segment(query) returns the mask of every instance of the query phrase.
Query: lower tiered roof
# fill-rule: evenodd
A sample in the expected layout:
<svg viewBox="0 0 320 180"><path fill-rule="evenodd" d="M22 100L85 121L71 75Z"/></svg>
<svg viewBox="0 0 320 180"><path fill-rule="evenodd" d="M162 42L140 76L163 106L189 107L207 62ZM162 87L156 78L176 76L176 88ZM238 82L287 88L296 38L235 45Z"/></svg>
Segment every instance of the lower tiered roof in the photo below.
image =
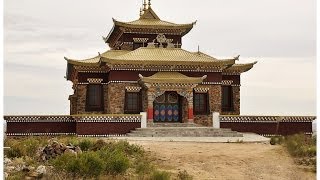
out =
<svg viewBox="0 0 320 180"><path fill-rule="evenodd" d="M193 71L210 70L221 72L230 73L242 73L247 71L251 69L256 62L252 63L244 64L235 64L235 61L239 59L239 56L237 57L226 59L218 59L204 53L200 52L190 52L186 50L179 48L162 48L146 47L142 47L132 51L120 50L109 50L92 58L81 60L65 58L69 65L77 66L82 67L101 67L105 65L110 68L116 68L119 70L124 69L128 70L129 69L139 70L140 69L151 69L160 71L189 70Z"/></svg>

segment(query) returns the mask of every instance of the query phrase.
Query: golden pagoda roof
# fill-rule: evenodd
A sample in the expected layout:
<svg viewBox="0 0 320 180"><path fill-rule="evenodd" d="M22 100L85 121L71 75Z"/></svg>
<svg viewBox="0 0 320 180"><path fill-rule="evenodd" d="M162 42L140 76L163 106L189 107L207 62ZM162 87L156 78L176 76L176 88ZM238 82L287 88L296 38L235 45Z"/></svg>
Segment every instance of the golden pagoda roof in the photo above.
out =
<svg viewBox="0 0 320 180"><path fill-rule="evenodd" d="M242 73L248 71L258 62L256 61L252 63L240 64L235 64L230 67L223 70L224 73L235 73L233 72Z"/></svg>
<svg viewBox="0 0 320 180"><path fill-rule="evenodd" d="M121 64L127 64L125 63L134 64L140 63L145 64L165 64L170 65L170 64L174 65L197 64L201 63L202 64L209 64L221 66L222 65L231 65L235 63L235 59L222 60L218 60L208 55L206 56L199 54L193 53L183 49L179 48L160 48L142 47L132 51L131 51L122 55L116 56L112 58L103 59L102 61L107 63L116 64L120 63Z"/></svg>
<svg viewBox="0 0 320 180"><path fill-rule="evenodd" d="M85 60L70 59L66 57L65 58L68 62L69 63L74 65L85 66L99 66L100 63L102 58L112 58L116 56L118 56L129 52L131 51L119 50L109 50L92 58L84 59Z"/></svg>
<svg viewBox="0 0 320 180"><path fill-rule="evenodd" d="M110 50L103 53L98 56L88 59L83 60L79 60L64 58L71 64L83 66L98 66L102 62L109 64L157 64L161 65L163 64L168 65L172 64L173 65L184 65L207 64L219 66L229 66L235 63L235 58L223 60L219 60L203 53L200 54L191 52L180 48L159 48L141 47L133 51L117 50Z"/></svg>
<svg viewBox="0 0 320 180"><path fill-rule="evenodd" d="M185 29L185 31L192 29L193 25L197 22L195 22L188 24L178 24L165 21L161 20L152 9L151 6L150 8L146 10L142 16L137 20L129 22L121 22L114 19L113 18L114 23L116 26L134 28L141 28L160 29Z"/></svg>
<svg viewBox="0 0 320 180"><path fill-rule="evenodd" d="M143 77L143 76L139 74L140 80L145 83L174 83L191 84L197 84L203 82L203 81L206 77L207 76L199 77L189 77L178 72L160 72L148 77Z"/></svg>

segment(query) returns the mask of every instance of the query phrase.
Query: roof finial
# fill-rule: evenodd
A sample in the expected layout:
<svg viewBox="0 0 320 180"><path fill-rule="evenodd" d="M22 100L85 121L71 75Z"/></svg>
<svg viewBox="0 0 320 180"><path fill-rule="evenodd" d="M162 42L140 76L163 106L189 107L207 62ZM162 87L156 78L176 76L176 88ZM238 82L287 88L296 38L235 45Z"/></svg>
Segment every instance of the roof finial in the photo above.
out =
<svg viewBox="0 0 320 180"><path fill-rule="evenodd" d="M147 4L147 0L144 0L143 7L144 5L144 9L142 10L146 11L148 9Z"/></svg>
<svg viewBox="0 0 320 180"><path fill-rule="evenodd" d="M151 0L148 0L148 8L151 8Z"/></svg>
<svg viewBox="0 0 320 180"><path fill-rule="evenodd" d="M143 8L141 6L140 11L140 16L144 15L143 14Z"/></svg>

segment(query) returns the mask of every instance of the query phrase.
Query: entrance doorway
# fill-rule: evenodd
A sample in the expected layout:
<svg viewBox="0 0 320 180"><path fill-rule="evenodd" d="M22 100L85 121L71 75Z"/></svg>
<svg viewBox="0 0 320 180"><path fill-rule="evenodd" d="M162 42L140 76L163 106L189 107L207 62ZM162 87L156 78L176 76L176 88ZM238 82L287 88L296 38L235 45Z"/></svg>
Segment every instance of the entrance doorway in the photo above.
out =
<svg viewBox="0 0 320 180"><path fill-rule="evenodd" d="M164 122L169 123L167 122L176 123L181 122L181 113L180 96L177 92L171 91L167 92L166 92L162 95L158 97L154 100L154 122L160 122L158 123Z"/></svg>

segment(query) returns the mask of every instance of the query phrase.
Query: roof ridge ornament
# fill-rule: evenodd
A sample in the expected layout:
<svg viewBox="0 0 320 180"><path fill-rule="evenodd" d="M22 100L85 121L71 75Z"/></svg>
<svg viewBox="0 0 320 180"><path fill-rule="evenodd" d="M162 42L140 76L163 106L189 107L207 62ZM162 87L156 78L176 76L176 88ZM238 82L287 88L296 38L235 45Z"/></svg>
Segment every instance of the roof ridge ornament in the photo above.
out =
<svg viewBox="0 0 320 180"><path fill-rule="evenodd" d="M148 6L147 1L148 0L144 0L143 7L143 11L146 11L148 8L147 4Z"/></svg>
<svg viewBox="0 0 320 180"><path fill-rule="evenodd" d="M151 8L151 0L148 0L148 8Z"/></svg>

